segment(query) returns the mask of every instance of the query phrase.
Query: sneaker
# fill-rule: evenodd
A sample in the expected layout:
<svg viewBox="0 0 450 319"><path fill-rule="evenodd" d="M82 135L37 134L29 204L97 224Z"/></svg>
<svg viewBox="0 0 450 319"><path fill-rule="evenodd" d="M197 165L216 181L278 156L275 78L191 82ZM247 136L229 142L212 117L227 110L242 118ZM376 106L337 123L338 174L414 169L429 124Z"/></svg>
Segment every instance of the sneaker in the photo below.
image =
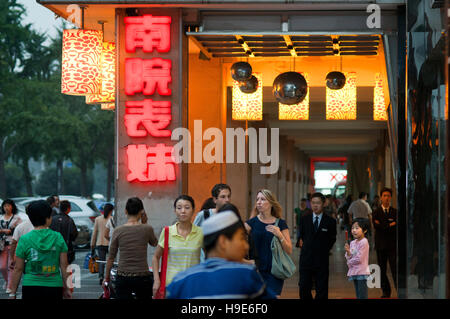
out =
<svg viewBox="0 0 450 319"><path fill-rule="evenodd" d="M11 293L11 289L9 288L7 289L6 290L6 294L7 294Z"/></svg>

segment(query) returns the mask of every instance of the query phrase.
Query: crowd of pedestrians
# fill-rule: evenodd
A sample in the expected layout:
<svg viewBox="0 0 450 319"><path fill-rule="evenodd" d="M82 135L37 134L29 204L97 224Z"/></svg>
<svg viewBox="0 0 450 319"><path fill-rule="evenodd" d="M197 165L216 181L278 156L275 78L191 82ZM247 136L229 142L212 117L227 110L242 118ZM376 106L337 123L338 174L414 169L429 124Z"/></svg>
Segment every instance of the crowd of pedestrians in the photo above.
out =
<svg viewBox="0 0 450 319"><path fill-rule="evenodd" d="M290 259L293 249L289 228L283 217L282 207L271 190L262 189L257 192L255 204L248 220L244 221L237 207L231 203L231 187L225 184L216 184L211 191L211 195L195 215L195 199L185 194L175 199L173 206L176 222L164 228L158 238L148 220L142 200L136 197L129 198L125 207L126 223L117 227L113 219L114 205L105 204L103 215L95 219L91 243L92 255L97 255L100 261L99 280L104 288L110 286L112 266L118 259L115 286L116 297L120 299L181 298L276 298L281 295L284 281L293 274L281 275L273 270L285 258ZM391 287L386 274L387 263L389 263L395 281L396 210L390 205L392 191L386 187L380 192L379 202L367 204L367 194L362 192L357 200L352 203L350 195L338 209L333 199L320 193L308 194L294 211L297 225L296 246L300 249L299 272L299 295L301 299L312 299L312 289L316 299L328 299L329 257L336 240L337 223L341 222L343 229L349 233L344 247L348 270L348 279L354 283L356 298L368 298L367 282L369 271L370 236L372 225L375 229L375 248L381 271L382 298L391 296ZM67 284L67 266L74 261L73 242L77 236L76 226L70 216L70 201L60 201L56 195L27 205L26 212L30 220L21 222L14 201L7 199L2 203L0 221L0 269L5 280L5 288L11 299L15 298L20 280L22 279L22 298L70 298L72 293ZM149 268L147 252L148 245L156 247ZM274 249L277 243L282 253Z"/></svg>

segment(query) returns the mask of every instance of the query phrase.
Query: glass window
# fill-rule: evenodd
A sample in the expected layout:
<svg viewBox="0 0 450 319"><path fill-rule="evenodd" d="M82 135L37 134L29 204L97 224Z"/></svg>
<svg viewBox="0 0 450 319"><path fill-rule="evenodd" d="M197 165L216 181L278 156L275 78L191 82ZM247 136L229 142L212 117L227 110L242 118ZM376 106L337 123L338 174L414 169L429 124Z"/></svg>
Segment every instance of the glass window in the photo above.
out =
<svg viewBox="0 0 450 319"><path fill-rule="evenodd" d="M81 212L82 210L78 205L73 202L70 202L71 206L71 212Z"/></svg>

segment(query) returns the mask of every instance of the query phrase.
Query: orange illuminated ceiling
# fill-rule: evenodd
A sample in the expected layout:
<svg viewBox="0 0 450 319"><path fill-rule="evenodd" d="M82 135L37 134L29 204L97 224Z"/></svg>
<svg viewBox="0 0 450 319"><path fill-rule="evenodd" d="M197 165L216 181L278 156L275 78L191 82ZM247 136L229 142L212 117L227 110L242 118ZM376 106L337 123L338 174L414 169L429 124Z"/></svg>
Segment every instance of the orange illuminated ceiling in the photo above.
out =
<svg viewBox="0 0 450 319"><path fill-rule="evenodd" d="M299 56L331 56L335 55L348 56L372 56L377 55L380 39L379 35L341 35L337 36L327 35L227 35L199 35L191 35L197 45L202 47L209 52L212 57L249 57L250 53L254 57L276 57Z"/></svg>

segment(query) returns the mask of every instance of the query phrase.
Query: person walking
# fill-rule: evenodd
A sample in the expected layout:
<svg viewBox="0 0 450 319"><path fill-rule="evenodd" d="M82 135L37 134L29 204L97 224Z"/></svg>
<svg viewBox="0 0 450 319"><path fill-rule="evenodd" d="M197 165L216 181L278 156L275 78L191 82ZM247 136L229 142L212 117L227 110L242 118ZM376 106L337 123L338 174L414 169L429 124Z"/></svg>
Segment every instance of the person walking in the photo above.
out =
<svg viewBox="0 0 450 319"><path fill-rule="evenodd" d="M331 249L336 241L336 220L328 215L324 214L323 209L325 201L325 196L321 193L314 193L311 198L311 202L313 214L303 216L301 221L300 238L302 242L299 266L299 273L300 277L299 284L299 294L301 299L312 299L311 291L314 277L316 294L315 299L328 299L329 261L329 253Z"/></svg>
<svg viewBox="0 0 450 319"><path fill-rule="evenodd" d="M217 213L217 210L221 208L225 204L230 202L231 198L231 189L229 185L225 184L217 184L212 188L211 193L215 206L215 207L199 211L196 215L193 224L200 227L204 220L208 219L211 216Z"/></svg>
<svg viewBox="0 0 450 319"><path fill-rule="evenodd" d="M105 227L110 218L114 207L111 203L105 203L103 211L103 215L96 217L94 224L93 232L91 238L91 256L94 256L96 251L100 261L106 261L106 256L108 252L109 244L109 240L105 238L105 233L110 231ZM102 284L104 277L105 264L100 262L99 267L99 279L100 285Z"/></svg>
<svg viewBox="0 0 450 319"><path fill-rule="evenodd" d="M391 206L392 189L384 187L380 192L381 200L381 206L373 212L372 218L375 231L375 247L377 255L378 265L380 266L382 294L381 298L390 298L391 294L391 287L387 275L387 263L389 263L395 287L397 284L397 270L396 266L397 250L397 210Z"/></svg>
<svg viewBox="0 0 450 319"><path fill-rule="evenodd" d="M200 227L192 224L191 220L194 213L195 205L193 198L187 195L181 195L174 201L174 211L178 221L173 225L169 227L169 235L168 246L169 244L166 278L166 287L170 284L176 274L196 264L200 263L200 253L203 242L203 234ZM162 230L159 241L152 260L152 265L154 277L153 290L153 296L160 289L161 283L159 272L159 262L163 255L165 234Z"/></svg>
<svg viewBox="0 0 450 319"><path fill-rule="evenodd" d="M6 293L10 293L11 289L11 282L13 266L13 259L10 251L13 238L14 230L22 221L17 214L17 208L14 201L10 199L5 199L2 203L1 209L0 224L0 271L2 274L5 281L5 286L2 288L6 290Z"/></svg>
<svg viewBox="0 0 450 319"><path fill-rule="evenodd" d="M45 299L46 301L71 298L71 293L70 289L67 285L69 275L67 272L68 263L67 258L67 246L61 234L49 229L52 219L52 209L46 201L42 200L38 200L31 203L27 212L28 216L34 227L32 231L22 236L19 241L16 250L16 261L12 280L10 298L15 300L18 286L23 273L22 294L22 299L26 300Z"/></svg>
<svg viewBox="0 0 450 319"><path fill-rule="evenodd" d="M262 277L256 270L254 265L242 264L242 260L247 253L249 246L247 242L244 225L235 212L231 211L224 211L206 220L202 225L204 236L204 243L207 259L203 262L177 274L167 289L167 299L252 299L261 298L274 299L275 295L266 285Z"/></svg>
<svg viewBox="0 0 450 319"><path fill-rule="evenodd" d="M280 204L270 190L264 189L257 191L256 204L252 215L256 215L245 223L246 228L251 237L257 251L258 259L258 269L265 281L269 289L273 291L276 295L281 295L284 280L276 277L271 273L272 265L272 255L271 244L274 236L278 237L281 243L283 250L289 254L292 254L292 245L288 227L286 221L282 219L282 209Z"/></svg>
<svg viewBox="0 0 450 319"><path fill-rule="evenodd" d="M68 263L71 264L75 259L75 251L73 243L76 239L78 235L78 231L73 219L68 215L71 210L71 205L69 201L63 200L60 204L59 214L53 207L52 210L52 221L50 227L50 229L60 233L63 237L65 241L68 248L67 255Z"/></svg>
<svg viewBox="0 0 450 319"><path fill-rule="evenodd" d="M299 239L300 237L300 222L302 217L306 214L311 214L312 212L312 210L311 209L307 207L307 200L306 198L302 198L300 202L300 203L299 207L295 208L294 211L294 212L296 216L297 236L297 242L296 247L299 247L300 245Z"/></svg>
<svg viewBox="0 0 450 319"><path fill-rule="evenodd" d="M368 235L370 235L370 227L372 210L370 206L367 201L368 195L366 192L360 192L358 200L352 202L348 210L351 225L354 219L359 218L365 219L369 224L369 228Z"/></svg>
<svg viewBox="0 0 450 319"><path fill-rule="evenodd" d="M132 197L127 200L125 211L127 218L127 223L114 229L111 241L109 254L106 266L103 286L110 282L110 272L119 251L120 255L118 266L116 284L116 291L118 299L132 299L134 292L136 299L151 299L153 281L147 260L147 245L156 246L158 241L154 233L153 227L147 224L147 218L142 201L136 197Z"/></svg>
<svg viewBox="0 0 450 319"><path fill-rule="evenodd" d="M341 206L338 211L342 219L342 229L348 232L349 234L351 231L351 226L350 219L349 215L348 210L353 200L352 199L352 195L348 195L345 200L345 201Z"/></svg>
<svg viewBox="0 0 450 319"><path fill-rule="evenodd" d="M347 275L349 277L349 281L353 281L357 299L368 299L368 292L367 279L370 274L368 262L369 258L369 243L365 236L368 230L369 225L365 219L356 218L353 222L351 230L354 238L355 238L350 244L346 243L344 247L346 252L345 256L347 263L349 269Z"/></svg>

